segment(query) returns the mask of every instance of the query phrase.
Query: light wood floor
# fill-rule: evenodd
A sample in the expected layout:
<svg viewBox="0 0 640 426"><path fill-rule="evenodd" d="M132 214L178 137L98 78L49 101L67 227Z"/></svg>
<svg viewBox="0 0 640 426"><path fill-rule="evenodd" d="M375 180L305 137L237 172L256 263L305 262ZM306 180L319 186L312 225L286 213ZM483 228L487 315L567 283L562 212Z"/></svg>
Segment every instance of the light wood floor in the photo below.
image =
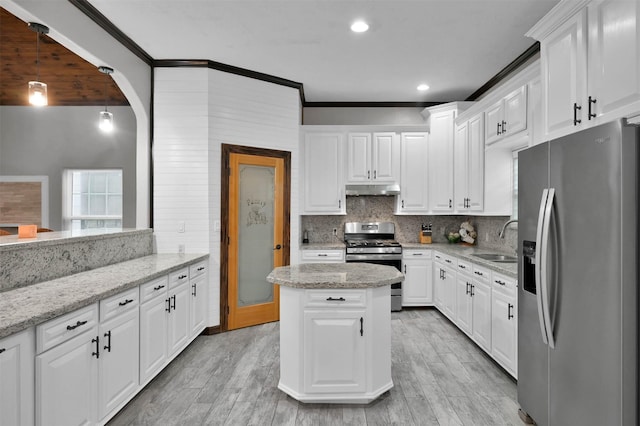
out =
<svg viewBox="0 0 640 426"><path fill-rule="evenodd" d="M392 372L394 387L377 400L367 405L303 404L287 396L277 389L279 374L279 323L272 323L211 336L200 336L110 422L108 426L125 425L387 425L523 425L517 416L516 383L442 315L434 309L405 310L392 314Z"/></svg>

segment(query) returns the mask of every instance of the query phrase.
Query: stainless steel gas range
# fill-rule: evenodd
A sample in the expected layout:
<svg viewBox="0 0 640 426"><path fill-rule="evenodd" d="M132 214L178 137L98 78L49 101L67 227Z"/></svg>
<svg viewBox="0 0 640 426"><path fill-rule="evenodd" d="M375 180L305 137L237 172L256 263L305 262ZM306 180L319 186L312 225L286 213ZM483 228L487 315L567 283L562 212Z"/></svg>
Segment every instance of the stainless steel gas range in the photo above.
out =
<svg viewBox="0 0 640 426"><path fill-rule="evenodd" d="M402 251L402 247L395 239L395 224L391 222L348 222L345 224L344 235L346 249L345 258L346 262L363 262L393 266L401 271ZM402 283L391 284L391 311L399 311L402 309Z"/></svg>

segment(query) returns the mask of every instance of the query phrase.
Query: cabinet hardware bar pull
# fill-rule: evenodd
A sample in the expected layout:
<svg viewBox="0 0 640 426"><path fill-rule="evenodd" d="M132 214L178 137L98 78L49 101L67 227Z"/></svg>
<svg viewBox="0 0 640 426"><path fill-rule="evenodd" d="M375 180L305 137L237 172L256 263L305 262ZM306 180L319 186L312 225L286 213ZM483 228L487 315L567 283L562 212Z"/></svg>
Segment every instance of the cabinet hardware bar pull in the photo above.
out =
<svg viewBox="0 0 640 426"><path fill-rule="evenodd" d="M502 124L501 134L502 133L506 133L506 124L507 124L503 119Z"/></svg>
<svg viewBox="0 0 640 426"><path fill-rule="evenodd" d="M401 200L401 207L404 208L405 208L404 201L405 200Z"/></svg>
<svg viewBox="0 0 640 426"><path fill-rule="evenodd" d="M374 180L377 179L377 172L378 171L374 170Z"/></svg>
<svg viewBox="0 0 640 426"><path fill-rule="evenodd" d="M338 200L338 207L341 208L341 200Z"/></svg>
<svg viewBox="0 0 640 426"><path fill-rule="evenodd" d="M459 264L458 267L464 269L465 269L467 268L463 265Z"/></svg>
<svg viewBox="0 0 640 426"><path fill-rule="evenodd" d="M92 352L92 356L96 356L97 359L99 359L99 336L95 336L97 337L90 342L95 343L96 343L96 351L94 352Z"/></svg>
<svg viewBox="0 0 640 426"><path fill-rule="evenodd" d="M574 119L573 121L575 126L580 123L581 123L581 120L577 118L577 111L580 110L581 110L581 106L578 106L577 103L574 103L573 107L574 111Z"/></svg>
<svg viewBox="0 0 640 426"><path fill-rule="evenodd" d="M514 305L509 303L508 306L508 318L509 320L515 316L511 313L511 312L514 306Z"/></svg>
<svg viewBox="0 0 640 426"><path fill-rule="evenodd" d="M187 275L182 275L178 276L178 279L183 279L187 277Z"/></svg>
<svg viewBox="0 0 640 426"><path fill-rule="evenodd" d="M363 317L361 317L360 320L360 335L363 336Z"/></svg>
<svg viewBox="0 0 640 426"><path fill-rule="evenodd" d="M344 301L347 300L343 297L337 298L329 297L325 300L330 301Z"/></svg>
<svg viewBox="0 0 640 426"><path fill-rule="evenodd" d="M158 286L153 288L154 292L155 291L159 290L165 287L165 285L160 285Z"/></svg>
<svg viewBox="0 0 640 426"><path fill-rule="evenodd" d="M367 179L370 179L370 172L368 169L367 174Z"/></svg>
<svg viewBox="0 0 640 426"><path fill-rule="evenodd" d="M445 259L445 262L450 263L452 263L452 261L448 259Z"/></svg>
<svg viewBox="0 0 640 426"><path fill-rule="evenodd" d="M68 331L69 330L73 330L87 323L86 319L85 321L76 321L78 322L74 325L69 325L66 327Z"/></svg>
<svg viewBox="0 0 640 426"><path fill-rule="evenodd" d="M176 310L176 295L174 295L172 296L173 302L173 306L171 308L174 310Z"/></svg>
<svg viewBox="0 0 640 426"><path fill-rule="evenodd" d="M326 257L329 255L325 253L319 253L318 256L321 257Z"/></svg>
<svg viewBox="0 0 640 426"><path fill-rule="evenodd" d="M0 348L0 354L6 351L6 348Z"/></svg>
<svg viewBox="0 0 640 426"><path fill-rule="evenodd" d="M467 281L466 286L466 294L469 294L470 293L469 288L470 285Z"/></svg>
<svg viewBox="0 0 640 426"><path fill-rule="evenodd" d="M424 254L422 253L413 253L413 256L421 256Z"/></svg>
<svg viewBox="0 0 640 426"><path fill-rule="evenodd" d="M192 290L193 288L192 296L196 297L197 290L197 286L195 282L193 285L192 283Z"/></svg>
<svg viewBox="0 0 640 426"><path fill-rule="evenodd" d="M108 332L104 334L104 337L106 337L108 342L107 345L104 346L103 349L109 351L107 352L111 352L111 330L108 331Z"/></svg>
<svg viewBox="0 0 640 426"><path fill-rule="evenodd" d="M123 302L119 302L119 306L124 306L128 304L133 302L135 300L131 299L125 299L125 301Z"/></svg>
<svg viewBox="0 0 640 426"><path fill-rule="evenodd" d="M500 129L501 123L497 123L497 135L500 135L501 133Z"/></svg>
<svg viewBox="0 0 640 426"><path fill-rule="evenodd" d="M167 304L167 308L165 308L165 311L169 312L170 314L171 310L171 304L170 302L171 298L166 299L165 301Z"/></svg>
<svg viewBox="0 0 640 426"><path fill-rule="evenodd" d="M449 199L449 208L452 208L452 199Z"/></svg>
<svg viewBox="0 0 640 426"><path fill-rule="evenodd" d="M406 274L407 273L406 268L406 263L404 266L404 274Z"/></svg>
<svg viewBox="0 0 640 426"><path fill-rule="evenodd" d="M590 95L588 98L588 120L592 120L591 119L596 117L597 114L593 113L592 112L592 104L594 104L596 103L596 99L593 99Z"/></svg>
<svg viewBox="0 0 640 426"><path fill-rule="evenodd" d="M197 271L201 271L205 269L205 268L203 265L202 267L198 267L197 270Z"/></svg>
<svg viewBox="0 0 640 426"><path fill-rule="evenodd" d="M504 281L498 280L493 280L498 284L499 284L503 286L506 284Z"/></svg>

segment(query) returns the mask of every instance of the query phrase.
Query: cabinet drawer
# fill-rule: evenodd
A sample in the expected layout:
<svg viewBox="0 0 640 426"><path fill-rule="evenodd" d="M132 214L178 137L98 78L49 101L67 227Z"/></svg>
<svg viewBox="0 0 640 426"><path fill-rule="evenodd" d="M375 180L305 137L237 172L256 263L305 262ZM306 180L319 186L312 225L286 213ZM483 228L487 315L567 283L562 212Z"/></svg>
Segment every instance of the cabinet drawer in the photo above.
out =
<svg viewBox="0 0 640 426"><path fill-rule="evenodd" d="M403 250L402 256L404 260L410 259L421 258L428 259L432 259L432 250L409 249L405 249L407 250Z"/></svg>
<svg viewBox="0 0 640 426"><path fill-rule="evenodd" d="M366 290L337 290L323 289L321 290L307 290L305 293L305 307L321 308L323 307L335 309L337 307L356 307L361 308L366 306Z"/></svg>
<svg viewBox="0 0 640 426"><path fill-rule="evenodd" d="M499 291L507 295L515 296L516 292L516 280L494 272L492 275L492 286L494 290Z"/></svg>
<svg viewBox="0 0 640 426"><path fill-rule="evenodd" d="M139 291L138 287L136 287L100 301L100 321L102 322L121 314L139 306Z"/></svg>
<svg viewBox="0 0 640 426"><path fill-rule="evenodd" d="M36 327L36 350L38 354L48 350L88 330L92 327L98 324L98 302L86 307L56 318L51 320Z"/></svg>
<svg viewBox="0 0 640 426"><path fill-rule="evenodd" d="M144 284L140 285L140 297L141 303L151 300L158 296L162 295L166 295L168 288L168 276L162 277Z"/></svg>
<svg viewBox="0 0 640 426"><path fill-rule="evenodd" d="M473 264L467 261L459 259L457 259L457 271L464 274L468 275L472 275L473 273Z"/></svg>
<svg viewBox="0 0 640 426"><path fill-rule="evenodd" d="M205 260L189 266L189 273L190 279L197 277L206 273L207 271L207 261Z"/></svg>
<svg viewBox="0 0 640 426"><path fill-rule="evenodd" d="M491 274L490 270L479 266L475 264L473 266L473 277L477 280L488 285L490 284L491 280Z"/></svg>
<svg viewBox="0 0 640 426"><path fill-rule="evenodd" d="M344 262L344 250L302 250L302 254L301 258L303 263L314 262Z"/></svg>
<svg viewBox="0 0 640 426"><path fill-rule="evenodd" d="M445 254L441 252L436 252L434 255L436 263L437 262L444 263L445 265L454 266L457 264L457 259L451 256Z"/></svg>
<svg viewBox="0 0 640 426"><path fill-rule="evenodd" d="M169 288L171 289L180 285L188 281L189 279L189 269L190 268L186 267L179 270L169 274Z"/></svg>

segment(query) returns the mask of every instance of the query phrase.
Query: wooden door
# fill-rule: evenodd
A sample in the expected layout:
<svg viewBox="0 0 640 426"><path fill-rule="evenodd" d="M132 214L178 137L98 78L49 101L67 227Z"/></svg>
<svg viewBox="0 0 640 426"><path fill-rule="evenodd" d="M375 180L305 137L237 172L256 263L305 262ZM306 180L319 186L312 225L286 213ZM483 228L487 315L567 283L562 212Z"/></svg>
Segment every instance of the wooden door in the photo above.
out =
<svg viewBox="0 0 640 426"><path fill-rule="evenodd" d="M289 153L240 147L236 147L235 153L231 147L226 150L227 165L226 204L227 218L223 238L222 268L227 272L221 281L226 289L225 307L226 321L222 321L224 329L235 329L279 320L279 286L266 282L266 277L273 268L288 264L289 230Z"/></svg>

